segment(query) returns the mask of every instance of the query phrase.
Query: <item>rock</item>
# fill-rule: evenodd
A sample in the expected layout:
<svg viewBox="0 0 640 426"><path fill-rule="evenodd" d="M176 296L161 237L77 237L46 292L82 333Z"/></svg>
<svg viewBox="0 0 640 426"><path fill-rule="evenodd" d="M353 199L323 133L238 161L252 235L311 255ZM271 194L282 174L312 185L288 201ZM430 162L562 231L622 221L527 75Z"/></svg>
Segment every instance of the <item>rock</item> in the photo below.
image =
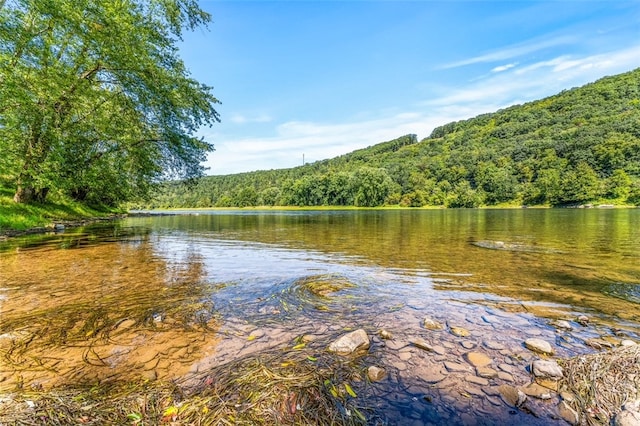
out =
<svg viewBox="0 0 640 426"><path fill-rule="evenodd" d="M425 317L423 321L423 325L426 329L431 330L441 330L443 327L441 323L429 317Z"/></svg>
<svg viewBox="0 0 640 426"><path fill-rule="evenodd" d="M585 344L597 350L600 350L604 348L612 348L613 344L605 340L597 338L590 338L585 340Z"/></svg>
<svg viewBox="0 0 640 426"><path fill-rule="evenodd" d="M465 372L469 370L468 366L463 364L450 361L444 361L444 365L447 370L451 372Z"/></svg>
<svg viewBox="0 0 640 426"><path fill-rule="evenodd" d="M535 338L531 338L525 340L524 344L526 348L534 352L549 355L553 355L554 351L550 343L541 339Z"/></svg>
<svg viewBox="0 0 640 426"><path fill-rule="evenodd" d="M464 348L469 350L475 348L476 346L476 344L472 342L466 340L462 342L461 341L461 346L465 347Z"/></svg>
<svg viewBox="0 0 640 426"><path fill-rule="evenodd" d="M455 326L451 326L450 329L451 333L459 337L466 337L470 335L471 333L466 329L461 327Z"/></svg>
<svg viewBox="0 0 640 426"><path fill-rule="evenodd" d="M491 368L487 367L479 367L476 369L476 373L479 377L488 378L486 379L495 378L498 376L498 372L495 370Z"/></svg>
<svg viewBox="0 0 640 426"><path fill-rule="evenodd" d="M558 412L561 418L568 422L569 424L574 425L578 425L580 420L577 412L572 408L564 401L561 401L558 407Z"/></svg>
<svg viewBox="0 0 640 426"><path fill-rule="evenodd" d="M504 402L513 407L518 407L525 402L527 397L525 393L511 385L500 385L498 389L502 398Z"/></svg>
<svg viewBox="0 0 640 426"><path fill-rule="evenodd" d="M387 330L383 329L382 329L378 331L378 336L379 334L380 338L387 340L392 339L393 337L392 333Z"/></svg>
<svg viewBox="0 0 640 426"><path fill-rule="evenodd" d="M372 382L376 382L381 380L385 377L386 373L385 369L375 366L369 366L367 370L367 375L368 379Z"/></svg>
<svg viewBox="0 0 640 426"><path fill-rule="evenodd" d="M464 355L465 359L474 367L485 367L493 362L493 361L490 357L483 353L477 352L470 352Z"/></svg>
<svg viewBox="0 0 640 426"><path fill-rule="evenodd" d="M561 379L563 376L563 372L562 368L558 365L556 361L552 360L535 360L532 364L532 372L535 377L547 378L556 379Z"/></svg>
<svg viewBox="0 0 640 426"><path fill-rule="evenodd" d="M499 371L497 376L498 378L499 379L510 382L514 382L515 380L512 374L507 372L501 371Z"/></svg>
<svg viewBox="0 0 640 426"><path fill-rule="evenodd" d="M433 348L431 344L423 339L419 338L415 338L411 340L410 339L410 343L419 348L428 351L433 351Z"/></svg>
<svg viewBox="0 0 640 426"><path fill-rule="evenodd" d="M584 326L587 326L589 323L589 319L588 317L584 315L580 315L576 320L578 323Z"/></svg>
<svg viewBox="0 0 640 426"><path fill-rule="evenodd" d="M368 349L370 345L370 341L366 332L363 329L359 329L343 335L329 345L328 350L336 353L340 355L348 355L358 350Z"/></svg>
<svg viewBox="0 0 640 426"><path fill-rule="evenodd" d="M628 339L625 339L620 342L620 346L627 347L636 345L636 342L633 341Z"/></svg>
<svg viewBox="0 0 640 426"><path fill-rule="evenodd" d="M419 375L420 378L426 382L431 384L440 382L446 378L447 376L440 371L434 369L430 369Z"/></svg>
<svg viewBox="0 0 640 426"><path fill-rule="evenodd" d="M491 350L501 350L505 349L505 346L497 341L490 340L488 341L484 341L483 344L485 347Z"/></svg>
<svg viewBox="0 0 640 426"><path fill-rule="evenodd" d="M615 416L613 424L615 426L640 426L640 412L636 411L626 410L621 411Z"/></svg>
<svg viewBox="0 0 640 426"><path fill-rule="evenodd" d="M532 383L522 389L525 394L532 397L539 399L546 400L552 398L552 393L549 389L539 385L535 383Z"/></svg>
<svg viewBox="0 0 640 426"><path fill-rule="evenodd" d="M480 377L472 375L467 375L469 376L465 376L465 380L471 383L476 384L482 386L487 386L489 385L489 381L487 379Z"/></svg>
<svg viewBox="0 0 640 426"><path fill-rule="evenodd" d="M570 330L574 329L573 328L569 322L565 320L558 320L551 322L551 325L557 328L570 331Z"/></svg>

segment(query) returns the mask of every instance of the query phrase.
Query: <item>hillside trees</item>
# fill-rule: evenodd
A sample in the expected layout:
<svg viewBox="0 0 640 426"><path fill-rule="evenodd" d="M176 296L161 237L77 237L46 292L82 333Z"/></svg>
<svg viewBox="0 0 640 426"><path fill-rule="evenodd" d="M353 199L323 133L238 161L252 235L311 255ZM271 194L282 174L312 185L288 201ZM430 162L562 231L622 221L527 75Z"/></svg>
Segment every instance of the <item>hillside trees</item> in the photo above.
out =
<svg viewBox="0 0 640 426"><path fill-rule="evenodd" d="M153 183L165 177L191 178L203 174L201 163L214 146L193 136L199 126L212 124L219 119L214 107L217 102L209 87L193 80L177 55L175 44L185 29L190 30L210 22L210 16L199 8L195 0L120 0L95 2L91 0L7 0L0 9L0 176L16 187L14 201L24 203L44 200L51 190L83 201L113 205L145 194Z"/></svg>
<svg viewBox="0 0 640 426"><path fill-rule="evenodd" d="M234 196L241 187L253 186L259 195L267 191L277 196L264 197L281 205L347 205L374 206L385 204L419 207L426 205L457 207L509 204L568 206L598 202L640 204L640 69L611 77L537 101L515 106L466 120L446 124L433 130L430 136L419 142L413 134L331 159L293 168L202 178L196 191L210 195L215 205L233 205ZM172 183L156 196L155 206L172 207L192 206L178 183Z"/></svg>

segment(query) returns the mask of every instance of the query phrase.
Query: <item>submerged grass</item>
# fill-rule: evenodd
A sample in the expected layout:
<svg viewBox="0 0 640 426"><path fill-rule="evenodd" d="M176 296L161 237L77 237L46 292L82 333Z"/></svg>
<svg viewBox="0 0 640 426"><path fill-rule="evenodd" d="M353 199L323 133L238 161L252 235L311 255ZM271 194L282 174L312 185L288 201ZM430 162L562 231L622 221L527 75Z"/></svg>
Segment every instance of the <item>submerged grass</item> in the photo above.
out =
<svg viewBox="0 0 640 426"><path fill-rule="evenodd" d="M366 407L366 398L357 395L366 384L361 374L362 369L357 360L349 361L328 353L312 360L301 351L281 352L277 351L241 359L214 368L182 385L174 383L144 381L124 383L120 382L60 388L45 392L22 392L0 399L0 424L32 425L37 424L63 425L68 424L86 424L90 425L115 424L268 425L279 424L310 425L359 425L372 424L373 417Z"/></svg>
<svg viewBox="0 0 640 426"><path fill-rule="evenodd" d="M574 357L563 362L564 378L561 384L561 389L569 392L576 397L572 401L567 401L572 408L581 415L581 424L594 425L608 425L626 402L634 401L640 398L640 344L627 347L619 347L610 351Z"/></svg>

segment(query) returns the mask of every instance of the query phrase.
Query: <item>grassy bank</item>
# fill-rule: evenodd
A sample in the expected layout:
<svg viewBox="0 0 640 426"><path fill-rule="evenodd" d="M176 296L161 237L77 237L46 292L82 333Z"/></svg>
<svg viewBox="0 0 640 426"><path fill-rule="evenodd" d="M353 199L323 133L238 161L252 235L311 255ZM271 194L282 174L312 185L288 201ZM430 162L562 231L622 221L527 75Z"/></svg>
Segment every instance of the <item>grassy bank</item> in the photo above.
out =
<svg viewBox="0 0 640 426"><path fill-rule="evenodd" d="M14 193L13 189L0 185L0 234L12 231L22 231L35 228L51 226L55 221L70 221L102 217L121 212L115 209L90 207L71 200L53 196L49 202L41 204L29 204L31 205L18 204L13 201L13 197Z"/></svg>

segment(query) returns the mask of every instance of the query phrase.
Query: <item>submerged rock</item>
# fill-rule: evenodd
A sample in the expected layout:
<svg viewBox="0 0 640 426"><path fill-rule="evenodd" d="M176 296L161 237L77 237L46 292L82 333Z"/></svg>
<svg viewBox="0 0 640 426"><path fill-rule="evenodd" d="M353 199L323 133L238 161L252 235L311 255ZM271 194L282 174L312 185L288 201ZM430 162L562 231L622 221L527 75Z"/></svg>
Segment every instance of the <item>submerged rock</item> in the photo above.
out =
<svg viewBox="0 0 640 426"><path fill-rule="evenodd" d="M522 405L527 399L527 395L517 388L513 386L509 385L502 385L497 388L504 402L513 407L518 407Z"/></svg>
<svg viewBox="0 0 640 426"><path fill-rule="evenodd" d="M470 335L471 333L466 329L462 327L455 326L451 326L450 329L452 334L459 337L466 337Z"/></svg>
<svg viewBox="0 0 640 426"><path fill-rule="evenodd" d="M525 340L524 344L526 348L534 352L543 354L550 355L554 354L554 351L550 343L541 339L535 338L532 338Z"/></svg>
<svg viewBox="0 0 640 426"><path fill-rule="evenodd" d="M376 382L381 380L385 377L386 373L385 369L375 366L370 366L367 370L367 375L368 379L372 382Z"/></svg>
<svg viewBox="0 0 640 426"><path fill-rule="evenodd" d="M547 378L556 379L561 379L563 376L563 371L556 361L550 360L535 360L532 364L532 372L535 377Z"/></svg>
<svg viewBox="0 0 640 426"><path fill-rule="evenodd" d="M561 418L568 422L569 424L574 425L578 425L580 421L579 414L564 401L561 401L558 407L558 412Z"/></svg>
<svg viewBox="0 0 640 426"><path fill-rule="evenodd" d="M441 330L444 326L439 322L429 317L425 317L423 321L423 325L426 329L431 330Z"/></svg>
<svg viewBox="0 0 640 426"><path fill-rule="evenodd" d="M490 357L483 353L477 352L470 352L465 354L465 358L469 363L475 367L485 367L493 362L493 361Z"/></svg>
<svg viewBox="0 0 640 426"><path fill-rule="evenodd" d="M336 353L340 355L348 355L358 350L368 349L370 345L370 340L365 330L359 329L343 335L329 345L328 350Z"/></svg>

